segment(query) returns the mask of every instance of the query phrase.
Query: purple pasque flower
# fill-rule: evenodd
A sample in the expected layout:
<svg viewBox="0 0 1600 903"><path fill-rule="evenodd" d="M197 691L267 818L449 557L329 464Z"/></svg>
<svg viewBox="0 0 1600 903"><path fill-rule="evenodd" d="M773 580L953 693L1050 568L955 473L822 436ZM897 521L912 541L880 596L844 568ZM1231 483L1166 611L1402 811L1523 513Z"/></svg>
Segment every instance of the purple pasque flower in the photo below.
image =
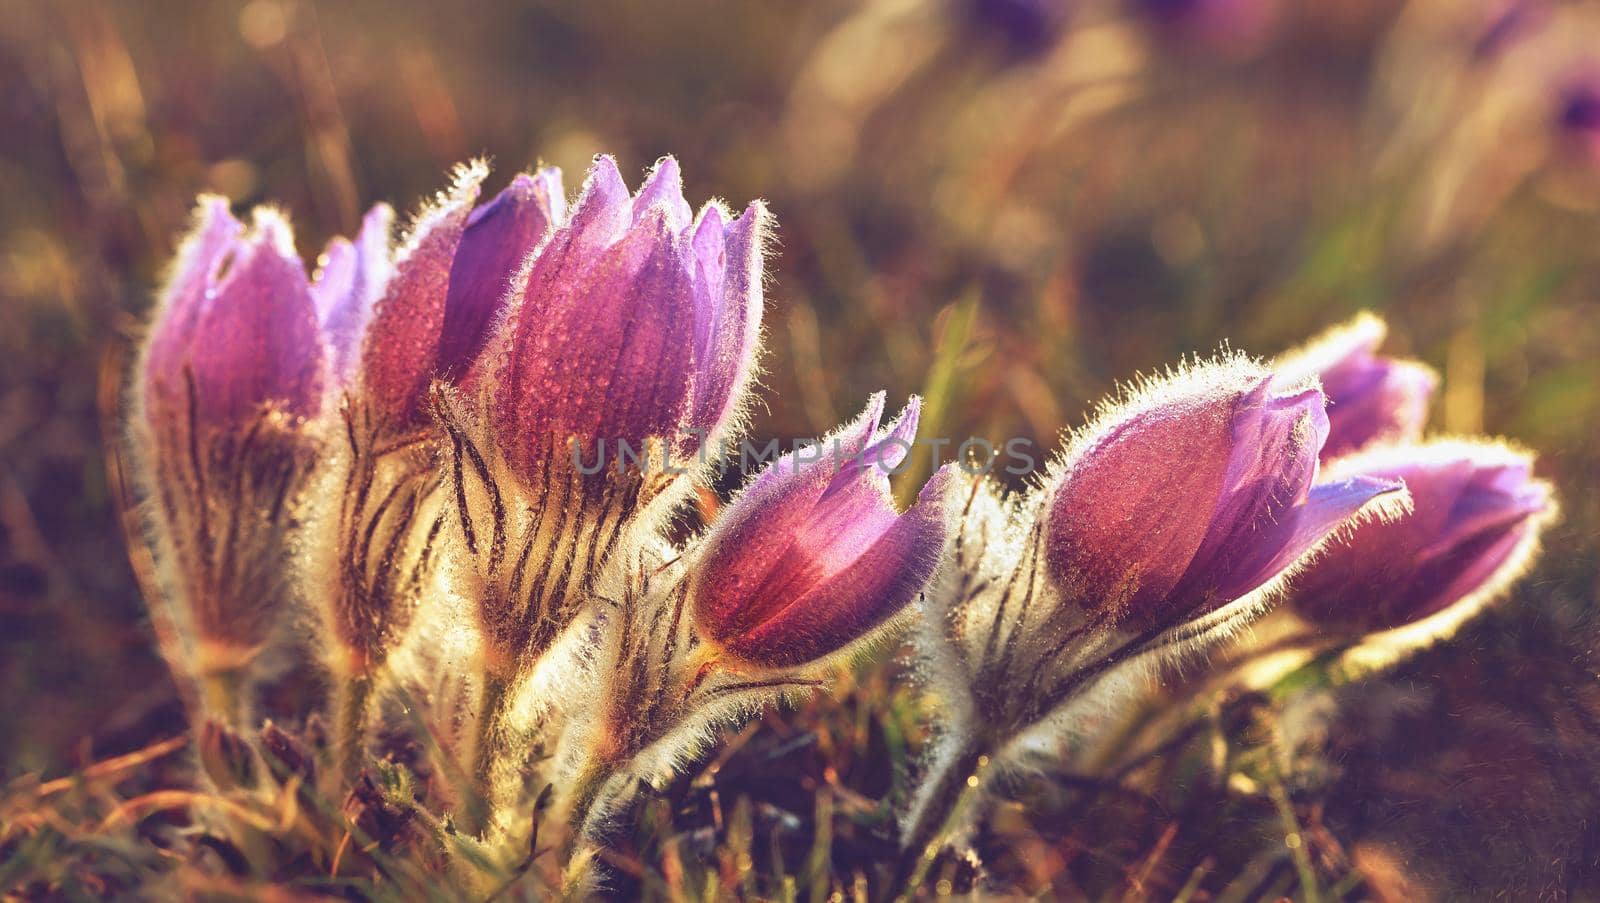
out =
<svg viewBox="0 0 1600 903"><path fill-rule="evenodd" d="M1282 389L1269 370L1239 358L1197 365L1176 376L1146 385L1130 402L1106 414L1070 448L1048 503L1045 548L1047 568L1063 598L1110 622L1143 631L1162 629L1220 608L1266 586L1373 501L1402 490L1400 483L1362 476L1318 484L1318 455L1328 431L1323 395L1315 388Z"/></svg>
<svg viewBox="0 0 1600 903"><path fill-rule="evenodd" d="M692 594L695 622L702 637L734 661L758 667L789 667L813 661L848 646L897 614L934 575L947 535L947 497L953 476L948 465L927 482L914 506L897 513L888 490L888 474L903 463L914 439L920 402L914 397L896 421L879 429L884 398L879 392L862 415L810 450L798 449L778 459L761 472L719 518L705 538Z"/></svg>
<svg viewBox="0 0 1600 903"><path fill-rule="evenodd" d="M301 418L315 417L321 405L326 353L310 289L287 223L274 211L258 209L250 232L231 216L226 199L212 196L200 199L196 227L181 248L174 276L158 307L141 371L143 399L152 430L170 431L190 422L199 430L241 430L267 406Z"/></svg>
<svg viewBox="0 0 1600 903"><path fill-rule="evenodd" d="M1289 605L1303 618L1333 633L1356 635L1405 626L1448 611L1456 614L1451 627L1496 598L1526 567L1538 545L1539 533L1554 517L1556 506L1551 485L1531 476L1532 455L1484 440L1436 440L1424 444L1385 446L1340 461L1332 468L1338 475L1405 482L1412 499L1412 512L1401 519L1363 523L1345 540L1332 545L1296 579Z"/></svg>
<svg viewBox="0 0 1600 903"><path fill-rule="evenodd" d="M322 446L309 423L322 410L327 356L313 296L286 222L275 212L259 208L248 231L231 216L225 199L208 196L200 200L196 226L181 248L172 278L160 300L137 374L138 411L131 431L142 488L151 500L150 540L176 604L179 623L187 630L188 663L211 713L232 723L244 715L243 695L254 658L270 643L292 596L290 535L302 518L299 500Z"/></svg>
<svg viewBox="0 0 1600 903"><path fill-rule="evenodd" d="M560 171L552 168L518 176L490 202L473 207L487 169L475 165L459 169L453 189L420 216L371 315L359 355L358 393L394 426L411 427L423 422L425 393L437 378L456 384L468 376L517 288L529 256L565 218L565 204Z"/></svg>
<svg viewBox="0 0 1600 903"><path fill-rule="evenodd" d="M527 483L539 482L552 454L570 457L570 439L593 452L598 442L639 450L655 439L682 456L725 432L736 420L755 370L762 305L762 243L770 220L762 203L754 202L736 219L717 203L707 204L696 218L683 196L678 165L672 157L662 157L636 195L630 196L613 159L603 155L596 159L569 221L557 229L529 269L518 306L510 321L506 352L488 418L494 436L512 471Z"/></svg>
<svg viewBox="0 0 1600 903"><path fill-rule="evenodd" d="M1421 438L1432 396L1440 382L1434 371L1421 363L1377 355L1388 329L1382 320L1366 312L1353 320L1326 333L1303 348L1280 357L1274 364L1279 385L1292 386L1317 377L1328 402L1329 433L1321 455L1326 461L1378 442L1412 441Z"/></svg>

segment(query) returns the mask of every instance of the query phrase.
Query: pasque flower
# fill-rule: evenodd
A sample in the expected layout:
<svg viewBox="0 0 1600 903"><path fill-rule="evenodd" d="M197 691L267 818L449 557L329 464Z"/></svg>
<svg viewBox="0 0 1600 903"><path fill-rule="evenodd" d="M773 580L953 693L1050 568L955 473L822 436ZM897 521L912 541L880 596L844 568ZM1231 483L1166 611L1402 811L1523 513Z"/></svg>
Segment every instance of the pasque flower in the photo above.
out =
<svg viewBox="0 0 1600 903"><path fill-rule="evenodd" d="M696 624L705 640L737 661L760 667L792 666L818 659L851 643L901 610L935 573L946 538L947 500L952 475L948 468L928 481L914 507L897 514L888 491L888 473L899 467L912 446L920 405L915 397L895 422L879 430L884 399L880 392L859 418L816 448L795 450L770 464L720 517L706 540L693 595Z"/></svg>
<svg viewBox="0 0 1600 903"><path fill-rule="evenodd" d="M508 348L490 414L496 441L516 474L531 485L541 483L552 454L571 457L570 439L594 455L602 441L637 451L656 439L675 455L695 452L702 442L717 438L736 416L754 371L762 308L761 244L767 224L765 208L757 201L735 219L718 203L707 204L696 218L683 196L679 166L671 156L661 159L637 194L631 197L612 158L596 159L569 223L558 230L531 265L510 330Z"/></svg>
<svg viewBox="0 0 1600 903"><path fill-rule="evenodd" d="M762 306L761 262L768 215L758 201L735 219L718 203L707 204L696 217L684 199L677 161L663 157L636 195L630 196L612 159L599 157L572 212L531 260L510 295L515 306L490 351L497 356L492 382L473 418L481 428L453 425L459 519L486 584L502 588L482 594L479 609L489 652L499 670L515 670L547 648L575 615L584 588L646 505L694 468L703 442L715 442L738 420L754 372ZM575 560L543 563L529 557L535 546Z"/></svg>
<svg viewBox="0 0 1600 903"><path fill-rule="evenodd" d="M1388 330L1383 321L1370 314L1363 314L1352 321L1334 329L1300 349L1283 356L1273 365L1280 385L1292 386L1317 377L1328 402L1329 431L1321 456L1326 461L1378 442L1411 441L1421 436L1438 378L1431 368L1417 362L1382 356L1376 353Z"/></svg>
<svg viewBox="0 0 1600 903"><path fill-rule="evenodd" d="M1551 485L1531 476L1532 455L1484 440L1436 440L1424 444L1381 447L1342 461L1335 466L1339 474L1405 482L1413 501L1413 513L1391 522L1364 523L1342 542L1334 544L1296 580L1290 603L1295 613L1329 633L1352 636L1406 626L1439 616L1441 628L1449 630L1493 600L1523 571L1538 545L1540 532L1556 511Z"/></svg>
<svg viewBox="0 0 1600 903"><path fill-rule="evenodd" d="M1076 436L1034 497L1013 505L982 481L971 486L951 550L952 574L930 591L933 613L920 637L927 672L948 701L946 727L904 825L905 854L896 881L910 881L962 810L964 793L991 758L1010 756L1022 735L1057 724L1099 688L1117 686L1145 672L1147 663L1219 638L1265 609L1287 577L1338 529L1403 493L1400 483L1366 476L1318 482L1318 455L1329 429L1323 394L1312 385L1284 386L1267 367L1236 357L1195 364L1164 378L1148 381Z"/></svg>
<svg viewBox="0 0 1600 903"><path fill-rule="evenodd" d="M191 662L214 715L230 722L239 717L240 684L246 681L250 663L271 639L291 593L290 538L301 517L298 500L320 448L307 424L322 408L327 356L312 296L287 224L275 212L259 209L248 233L231 215L224 199L202 198L194 231L183 243L172 279L160 300L138 371L132 434L144 489L152 500L152 541L166 587L179 602L177 614L189 631Z"/></svg>
<svg viewBox="0 0 1600 903"><path fill-rule="evenodd" d="M1234 362L1194 369L1182 379L1154 387L1080 438L1069 453L1049 504L1045 548L1050 574L1064 598L1109 621L1142 630L1159 629L1223 607L1270 583L1375 498L1401 489L1399 483L1362 475L1318 484L1318 456L1330 428L1318 388L1283 389L1271 373L1246 363Z"/></svg>

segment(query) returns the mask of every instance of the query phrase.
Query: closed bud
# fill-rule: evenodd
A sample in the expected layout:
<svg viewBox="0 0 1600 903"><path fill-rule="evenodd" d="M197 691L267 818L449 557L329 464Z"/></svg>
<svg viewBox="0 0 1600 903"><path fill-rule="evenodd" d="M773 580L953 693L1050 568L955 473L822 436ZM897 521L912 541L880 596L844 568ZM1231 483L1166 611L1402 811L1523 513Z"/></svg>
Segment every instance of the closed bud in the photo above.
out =
<svg viewBox="0 0 1600 903"><path fill-rule="evenodd" d="M947 535L947 498L953 474L947 467L928 482L913 508L897 514L888 491L888 473L901 464L914 440L919 404L914 398L896 422L879 430L883 399L880 393L861 417L822 443L813 458L800 449L771 463L722 514L706 539L693 595L695 621L703 638L735 660L763 667L795 666L845 648L894 616L923 588L937 568Z"/></svg>
<svg viewBox="0 0 1600 903"><path fill-rule="evenodd" d="M193 630L191 663L212 713L232 720L241 714L252 659L269 643L291 596L291 535L301 516L300 498L321 447L309 424L321 409L327 357L314 300L287 225L277 213L258 209L252 230L245 232L219 197L201 200L197 226L180 251L173 276L159 302L137 375L132 433L143 490L153 499L152 533L164 583L179 602L180 621Z"/></svg>
<svg viewBox="0 0 1600 903"><path fill-rule="evenodd" d="M1424 364L1377 355L1388 328L1375 316L1365 314L1301 348L1280 358L1274 365L1279 386L1294 386L1316 377L1328 401L1329 431L1321 456L1326 461L1378 442L1412 441L1421 437L1431 399L1439 383L1437 375Z"/></svg>
<svg viewBox="0 0 1600 903"><path fill-rule="evenodd" d="M754 368L762 306L761 247L767 226L765 208L756 203L734 220L719 205L708 205L696 220L683 196L677 162L663 157L636 196L630 197L613 160L603 156L595 162L569 222L557 231L531 265L520 306L514 317L490 419L495 440L515 474L528 485L540 485L551 463L565 464L575 440L584 452L604 458L602 447L642 450L655 441L681 457L702 439L719 435L738 414Z"/></svg>
<svg viewBox="0 0 1600 903"><path fill-rule="evenodd" d="M1362 476L1317 484L1318 454L1329 429L1322 395L1315 387L1282 391L1266 369L1238 360L1197 366L1179 377L1150 384L1129 405L1107 414L1072 446L1049 503L1046 548L1048 569L1065 599L1137 631L1159 629L1223 607L1273 581L1371 502L1403 490L1398 482Z"/></svg>
<svg viewBox="0 0 1600 903"><path fill-rule="evenodd" d="M1338 475L1405 482L1412 499L1413 513L1394 521L1362 524L1344 541L1333 545L1295 581L1290 604L1294 612L1330 635L1353 637L1425 623L1432 635L1448 632L1498 597L1526 569L1537 548L1541 530L1553 519L1556 507L1550 484L1531 476L1531 455L1486 441L1440 440L1421 445L1378 448L1337 463Z"/></svg>

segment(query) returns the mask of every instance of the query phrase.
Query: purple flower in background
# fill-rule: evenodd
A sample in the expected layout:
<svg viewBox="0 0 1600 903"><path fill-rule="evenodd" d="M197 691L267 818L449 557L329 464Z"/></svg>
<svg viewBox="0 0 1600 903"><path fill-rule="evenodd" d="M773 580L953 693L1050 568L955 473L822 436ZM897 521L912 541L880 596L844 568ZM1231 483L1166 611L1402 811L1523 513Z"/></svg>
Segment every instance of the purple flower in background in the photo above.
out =
<svg viewBox="0 0 1600 903"><path fill-rule="evenodd" d="M721 516L706 539L706 551L693 592L695 619L704 637L739 661L766 667L790 666L812 661L847 646L899 612L934 575L946 538L946 497L952 474L947 466L924 486L917 503L904 513L896 513L888 489L888 472L901 465L915 436L919 402L914 398L897 421L879 430L884 397L878 393L861 416L822 443L814 460L801 450L785 455L762 471Z"/></svg>
<svg viewBox="0 0 1600 903"><path fill-rule="evenodd" d="M1556 127L1560 140L1576 154L1588 159L1600 159L1600 69L1590 69L1568 77L1560 88L1556 104Z"/></svg>
<svg viewBox="0 0 1600 903"><path fill-rule="evenodd" d="M400 425L415 425L422 417L424 394L435 379L461 382L488 342L491 329L507 303L528 257L564 218L565 203L559 170L547 169L520 175L491 201L474 209L472 205L486 171L481 167L463 168L451 193L419 218L405 251L400 252L391 277L372 314L361 352L359 381L362 393L382 414Z"/></svg>
<svg viewBox="0 0 1600 903"><path fill-rule="evenodd" d="M512 469L526 481L537 481L550 454L570 455L566 442L574 437L591 450L596 439L642 449L649 439L661 440L682 454L719 435L735 420L754 372L762 305L762 243L769 219L762 203L754 202L735 219L718 204L707 204L696 218L683 196L677 161L663 157L636 195L631 197L611 157L597 158L569 221L557 230L533 263L510 331L508 356L499 377L489 421Z"/></svg>
<svg viewBox="0 0 1600 903"><path fill-rule="evenodd" d="M1268 584L1375 499L1402 490L1397 482L1361 477L1317 485L1318 455L1329 429L1322 394L1313 388L1284 391L1265 369L1238 360L1198 366L1180 376L1145 388L1129 405L1106 416L1069 451L1062 476L1049 503L1046 551L1049 572L1068 601L1140 630L1161 628L1225 606Z"/></svg>
<svg viewBox="0 0 1600 903"><path fill-rule="evenodd" d="M242 430L262 409L270 406L300 417L314 417L320 408L324 378L325 351L313 299L287 223L275 212L259 209L248 235L231 215L225 198L210 197L200 200L198 224L181 251L174 277L157 313L143 366L144 402L153 427L160 432L191 421L202 429Z"/></svg>
<svg viewBox="0 0 1600 903"><path fill-rule="evenodd" d="M1547 17L1549 9L1546 3L1535 0L1501 0L1487 5L1478 21L1479 29L1472 43L1472 56L1479 60L1486 60L1497 56L1524 35L1541 25Z"/></svg>
<svg viewBox="0 0 1600 903"><path fill-rule="evenodd" d="M1531 456L1493 443L1444 440L1421 445L1385 447L1338 462L1339 474L1404 482L1412 496L1413 512L1395 521L1362 523L1347 540L1334 544L1296 579L1291 605L1303 618L1335 632L1357 634L1403 626L1453 608L1465 618L1498 595L1524 568L1537 545L1539 532L1556 511L1551 485L1531 476Z"/></svg>
<svg viewBox="0 0 1600 903"><path fill-rule="evenodd" d="M1272 25L1276 12L1274 0L1135 0L1136 6L1153 25L1168 37L1183 42L1192 42L1218 49L1234 49L1254 45Z"/></svg>
<svg viewBox="0 0 1600 903"><path fill-rule="evenodd" d="M1321 455L1326 461L1380 441L1411 441L1421 437L1431 399L1439 383L1437 375L1425 365L1375 354L1386 334L1386 325L1375 316L1364 314L1294 352L1284 355L1274 365L1279 386L1292 386L1317 376L1328 402L1329 433Z"/></svg>
<svg viewBox="0 0 1600 903"><path fill-rule="evenodd" d="M349 381L361 338L374 305L385 288L391 272L390 237L394 214L388 204L377 204L364 217L362 227L354 241L341 237L332 240L323 255L318 276L310 288L331 356L332 377L342 385Z"/></svg>
<svg viewBox="0 0 1600 903"><path fill-rule="evenodd" d="M982 31L990 33L1003 40L1008 48L1020 56L1031 56L1048 50L1060 36L1069 16L1070 4L1065 0L966 0L967 16L972 25Z"/></svg>

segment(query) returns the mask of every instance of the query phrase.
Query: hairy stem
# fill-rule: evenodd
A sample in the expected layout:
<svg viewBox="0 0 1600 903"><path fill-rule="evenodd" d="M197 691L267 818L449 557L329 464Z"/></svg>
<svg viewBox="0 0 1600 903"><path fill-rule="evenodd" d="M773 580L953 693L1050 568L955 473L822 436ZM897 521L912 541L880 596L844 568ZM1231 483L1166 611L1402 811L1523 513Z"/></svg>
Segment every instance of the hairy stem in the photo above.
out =
<svg viewBox="0 0 1600 903"><path fill-rule="evenodd" d="M953 752L940 758L924 781L929 790L914 811L903 835L901 857L885 899L902 900L910 898L949 837L962 823L973 800L978 794L978 788L990 759L984 739L975 735L961 738Z"/></svg>
<svg viewBox="0 0 1600 903"><path fill-rule="evenodd" d="M363 765L364 745L367 716L373 689L373 679L371 670L362 670L344 680L337 691L334 748L336 774L342 790L353 786Z"/></svg>
<svg viewBox="0 0 1600 903"><path fill-rule="evenodd" d="M248 729L248 716L246 702L248 680L245 667L226 667L203 671L199 676L201 707L204 715L232 728L241 730Z"/></svg>
<svg viewBox="0 0 1600 903"><path fill-rule="evenodd" d="M487 830L497 794L496 774L506 746L506 718L511 699L509 676L487 670L483 676L483 688L473 753L471 798L464 802L462 816L463 826L469 834L480 835Z"/></svg>

